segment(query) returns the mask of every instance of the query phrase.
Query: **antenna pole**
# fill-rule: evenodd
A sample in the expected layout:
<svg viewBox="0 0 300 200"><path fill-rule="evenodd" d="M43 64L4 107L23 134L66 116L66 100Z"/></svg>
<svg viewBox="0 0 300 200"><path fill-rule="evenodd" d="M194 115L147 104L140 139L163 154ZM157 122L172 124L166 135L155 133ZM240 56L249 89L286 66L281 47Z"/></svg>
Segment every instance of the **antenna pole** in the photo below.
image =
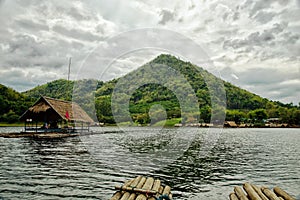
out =
<svg viewBox="0 0 300 200"><path fill-rule="evenodd" d="M69 57L69 61L68 74L68 82L70 78L70 73L71 61L71 57Z"/></svg>

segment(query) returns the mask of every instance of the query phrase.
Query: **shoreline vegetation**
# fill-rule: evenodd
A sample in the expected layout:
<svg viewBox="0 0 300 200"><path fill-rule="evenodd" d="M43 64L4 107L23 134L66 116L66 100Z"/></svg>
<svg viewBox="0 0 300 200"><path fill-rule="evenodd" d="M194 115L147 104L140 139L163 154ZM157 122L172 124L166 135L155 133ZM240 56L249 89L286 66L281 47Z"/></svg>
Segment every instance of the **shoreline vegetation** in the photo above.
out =
<svg viewBox="0 0 300 200"><path fill-rule="evenodd" d="M195 123L181 124L180 122L180 118L176 118L176 119L165 120L159 121L154 124L139 124L135 123L131 124L128 122L129 123L113 124L103 124L99 125L98 123L95 123L95 125L91 125L91 127L115 127L120 126L141 127L164 127L168 128L177 127L175 128L184 127L207 128L212 127L216 127L221 128L219 127L228 128L300 128L300 125L296 125L280 124L282 123L276 124L250 124L252 123L244 124L235 124L235 123L231 121L232 122L225 121L225 123L220 125L215 125L211 123ZM0 122L0 127L24 127L24 123L6 123ZM43 124L38 124L39 127Z"/></svg>

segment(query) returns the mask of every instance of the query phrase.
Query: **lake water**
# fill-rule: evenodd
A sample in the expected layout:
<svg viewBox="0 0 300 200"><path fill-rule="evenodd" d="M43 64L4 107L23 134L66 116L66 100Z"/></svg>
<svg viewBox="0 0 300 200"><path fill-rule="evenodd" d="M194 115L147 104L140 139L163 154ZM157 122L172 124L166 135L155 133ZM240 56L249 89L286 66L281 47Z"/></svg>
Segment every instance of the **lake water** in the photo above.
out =
<svg viewBox="0 0 300 200"><path fill-rule="evenodd" d="M187 128L178 130L178 129L132 128L120 133L120 129L106 127L107 128L94 128L95 132L106 133L72 138L49 140L41 140L26 138L0 138L0 199L108 199L114 194L114 186L138 175L153 176L159 178L166 184L171 185L174 199L210 199L214 200L227 199L234 186L247 182L273 187L277 185L299 198L300 194L300 129L224 129L216 143L205 144L208 129ZM18 132L21 128L0 128L0 132Z"/></svg>

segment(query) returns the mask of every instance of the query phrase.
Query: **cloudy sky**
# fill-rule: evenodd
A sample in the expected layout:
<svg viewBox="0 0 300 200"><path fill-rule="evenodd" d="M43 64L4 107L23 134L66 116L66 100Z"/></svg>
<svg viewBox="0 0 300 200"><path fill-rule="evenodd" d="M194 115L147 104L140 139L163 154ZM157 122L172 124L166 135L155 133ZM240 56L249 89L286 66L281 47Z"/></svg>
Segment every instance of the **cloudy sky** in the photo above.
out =
<svg viewBox="0 0 300 200"><path fill-rule="evenodd" d="M68 57L72 57L72 69L71 78L74 79L78 70L88 55L98 46L114 36L130 30L150 27L175 31L201 45L219 72L219 76L228 81L250 91L273 100L277 100L287 103L293 102L297 105L300 100L300 0L246 0L238 1L212 0L164 0L101 0L71 1L51 0L47 1L33 0L0 0L0 83L11 87L19 91L23 91L44 83L61 78L67 78ZM144 53L138 52L119 60L118 72L114 73L115 78L152 59L158 53ZM102 75L101 79L106 80L113 77Z"/></svg>

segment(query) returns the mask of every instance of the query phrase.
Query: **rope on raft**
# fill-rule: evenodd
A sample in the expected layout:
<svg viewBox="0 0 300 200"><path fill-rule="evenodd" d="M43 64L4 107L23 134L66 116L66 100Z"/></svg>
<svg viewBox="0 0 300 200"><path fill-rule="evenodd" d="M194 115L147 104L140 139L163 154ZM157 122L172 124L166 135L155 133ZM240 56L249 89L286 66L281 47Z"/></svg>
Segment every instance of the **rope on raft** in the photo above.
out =
<svg viewBox="0 0 300 200"><path fill-rule="evenodd" d="M171 200L167 194L163 194L165 195L160 195L159 197L155 197L156 200L165 200L163 199L167 200Z"/></svg>

